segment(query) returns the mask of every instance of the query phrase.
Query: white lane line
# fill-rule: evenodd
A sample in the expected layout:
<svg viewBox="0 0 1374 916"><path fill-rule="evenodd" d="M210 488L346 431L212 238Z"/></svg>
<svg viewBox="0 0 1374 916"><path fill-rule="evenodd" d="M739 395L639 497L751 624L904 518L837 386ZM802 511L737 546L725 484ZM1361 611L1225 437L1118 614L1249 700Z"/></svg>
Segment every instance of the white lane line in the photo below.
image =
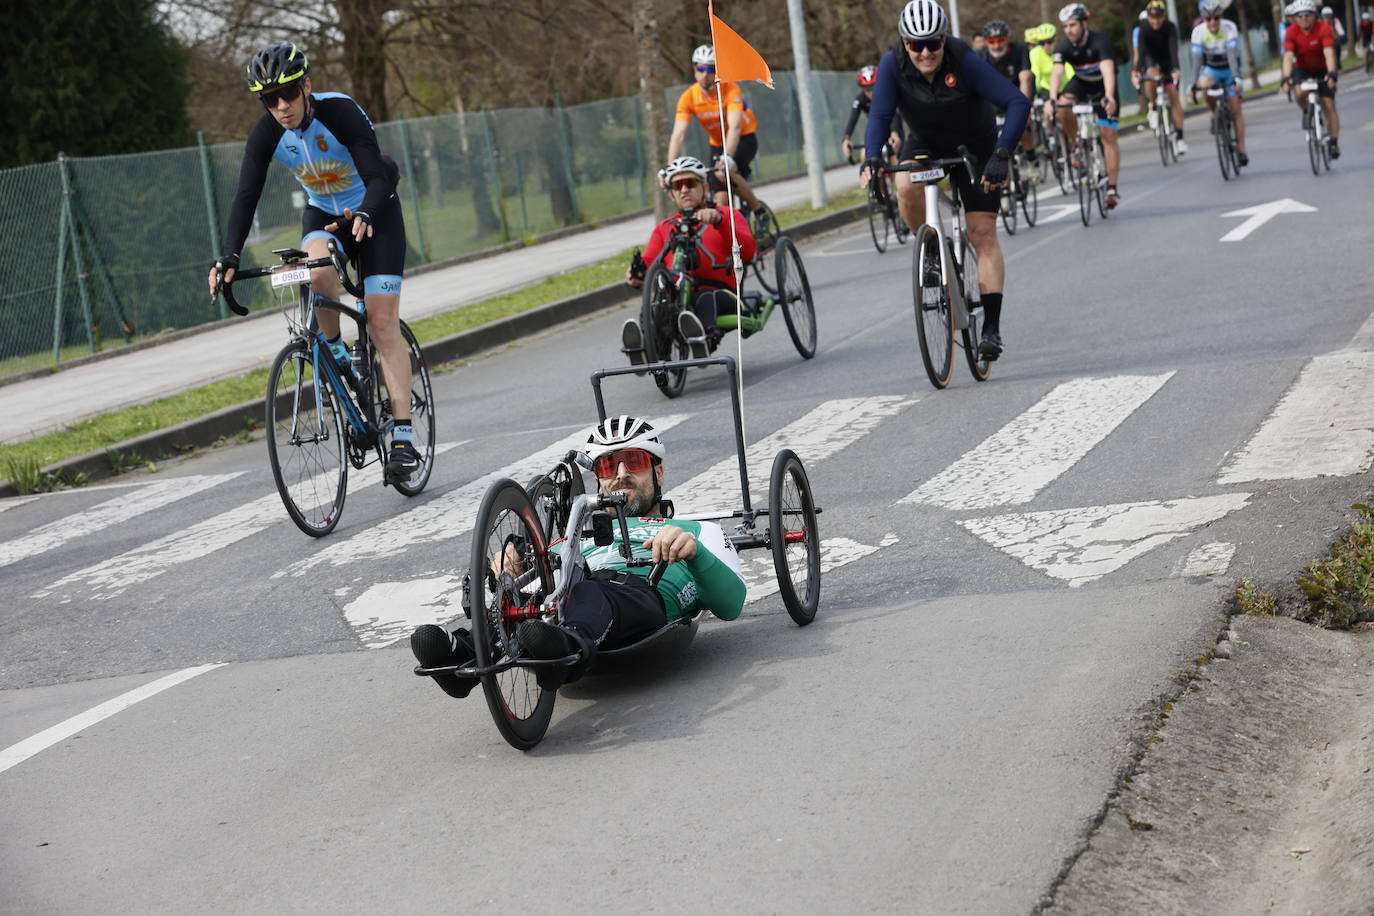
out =
<svg viewBox="0 0 1374 916"><path fill-rule="evenodd" d="M1248 504L1250 493L1077 508L965 520L958 523L989 544L1034 569L1077 587L1107 575L1143 554Z"/></svg>
<svg viewBox="0 0 1374 916"><path fill-rule="evenodd" d="M7 511L37 500L39 497L36 495L28 495L30 496L13 497L0 500L0 513Z"/></svg>
<svg viewBox="0 0 1374 916"><path fill-rule="evenodd" d="M757 441L746 449L752 503L755 508L766 507L768 479L776 453L784 448L792 448L806 466L822 461L866 435L879 423L916 403L915 399L899 396L877 396L831 400L822 403L797 420ZM732 512L740 507L738 459L731 456L678 486L670 483L665 488L679 515Z"/></svg>
<svg viewBox="0 0 1374 916"><path fill-rule="evenodd" d="M1214 542L1199 546L1184 557L1175 565L1172 575L1177 578L1207 577L1224 575L1229 567L1236 551L1236 544L1226 542Z"/></svg>
<svg viewBox="0 0 1374 916"><path fill-rule="evenodd" d="M213 663L181 670L134 689L53 726L0 752L0 774L44 750L148 698L206 672L222 666L226 663Z"/></svg>
<svg viewBox="0 0 1374 916"><path fill-rule="evenodd" d="M1263 480L1294 479L1352 475L1369 469L1374 459L1374 399L1369 395L1374 388L1374 352L1344 351L1313 358L1246 445L1225 465L1217 480L1223 484Z"/></svg>
<svg viewBox="0 0 1374 916"><path fill-rule="evenodd" d="M75 572L33 594L32 598L43 598L60 593L62 604L73 600L73 592L79 588L89 590L85 597L97 600L107 600L118 596L133 586L160 576L176 566L208 556L273 525L292 526L278 494L272 493L130 550L120 555ZM381 480L381 464L374 464L349 475L348 488L350 494ZM445 443L436 446L436 457L462 443ZM317 485L328 474L316 477Z"/></svg>
<svg viewBox="0 0 1374 916"><path fill-rule="evenodd" d="M130 493L108 500L82 512L67 516L33 530L27 535L0 544L0 566L5 566L56 548L70 541L118 524L233 479L247 472L215 475L200 475L159 480Z"/></svg>
<svg viewBox="0 0 1374 916"><path fill-rule="evenodd" d="M313 556L302 559L273 574L273 578L288 576L303 576L323 565L335 567L402 554L409 548L457 538L471 530L483 497L493 482L504 477L512 478L523 485L536 475L547 471L563 458L569 449L585 447L587 432L585 428L560 439L529 456L438 496L408 511L389 518L350 538L330 545ZM680 414L650 420L656 429L664 432L682 422L688 415Z"/></svg>
<svg viewBox="0 0 1374 916"><path fill-rule="evenodd" d="M1160 375L1076 379L1057 386L1036 404L897 503L902 504L928 504L953 509L980 509L1028 502L1046 486L1068 470L1150 398L1175 374L1171 371Z"/></svg>

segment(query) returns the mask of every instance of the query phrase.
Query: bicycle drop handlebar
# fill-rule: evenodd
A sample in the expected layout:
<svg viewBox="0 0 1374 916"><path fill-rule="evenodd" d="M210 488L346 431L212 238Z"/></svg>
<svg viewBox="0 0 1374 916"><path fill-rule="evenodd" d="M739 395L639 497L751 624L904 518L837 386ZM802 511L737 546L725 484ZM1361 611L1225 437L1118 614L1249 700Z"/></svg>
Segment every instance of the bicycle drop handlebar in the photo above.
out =
<svg viewBox="0 0 1374 916"><path fill-rule="evenodd" d="M325 267L333 267L345 289L358 300L364 298L364 292L353 280L348 269L348 263L335 242L331 239L328 243L330 254L325 257L302 260L292 260L290 254L282 254L282 263L273 265L236 271L232 280L221 280L216 292L222 293L230 309L237 315L244 316L249 315L249 309L238 302L232 292L232 285L240 280L253 279L270 275L289 268L302 268L309 270ZM308 274L304 281L308 283Z"/></svg>

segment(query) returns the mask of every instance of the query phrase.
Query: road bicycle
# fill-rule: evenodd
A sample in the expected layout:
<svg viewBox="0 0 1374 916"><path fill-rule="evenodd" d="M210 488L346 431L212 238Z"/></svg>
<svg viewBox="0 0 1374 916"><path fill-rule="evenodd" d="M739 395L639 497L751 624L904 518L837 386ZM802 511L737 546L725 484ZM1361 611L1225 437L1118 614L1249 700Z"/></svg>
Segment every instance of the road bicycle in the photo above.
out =
<svg viewBox="0 0 1374 916"><path fill-rule="evenodd" d="M1236 123L1223 87L1215 86L1206 89L1206 95L1215 102L1212 114L1212 130L1216 145L1220 169L1224 180L1239 176L1241 167Z"/></svg>
<svg viewBox="0 0 1374 916"><path fill-rule="evenodd" d="M883 253L887 250L889 237L894 235L899 245L904 245L911 234L910 229L900 214L895 196L890 193L886 186L886 176L879 172L870 183L868 190L868 207L867 214L871 237L878 252Z"/></svg>
<svg viewBox="0 0 1374 916"><path fill-rule="evenodd" d="M1302 122L1308 148L1310 165L1314 175L1319 176L1323 170L1330 171L1329 135L1327 131L1326 117L1322 108L1318 94L1319 81L1315 79L1303 80L1299 87L1306 95L1306 104Z"/></svg>
<svg viewBox="0 0 1374 916"><path fill-rule="evenodd" d="M290 340L273 360L267 385L266 418L268 453L275 484L289 516L302 531L317 538L329 534L338 523L345 503L349 467L360 470L375 461L386 467L386 434L395 415L392 393L388 389L375 346L370 337L362 290L353 282L341 252L331 240L329 256L313 259L295 247L274 250L281 264L242 270L220 287L230 308L240 316L249 313L233 296L233 283L269 276L288 325ZM412 379L408 400L420 466L404 479L383 473L383 483L410 497L422 492L432 473L435 450L434 398L424 356L410 328L401 320L400 327L409 349ZM353 321L358 329L351 359L336 361L318 325L316 309L331 309ZM311 269L333 268L346 290L357 299L357 309L314 293L310 284Z"/></svg>
<svg viewBox="0 0 1374 916"><path fill-rule="evenodd" d="M662 252L645 270L640 319L643 342L642 355L647 366L635 366L638 373L650 372L659 390L670 399L682 394L688 366L684 362L690 354L689 342L681 336L677 315L690 307L699 288L693 273L704 258L715 270L725 269L703 245L700 236L706 225L697 219L695 207L682 211ZM807 275L795 243L785 235L776 238L773 262L775 273L770 295L744 292L739 296L739 317L733 309L719 311L715 326L722 330L737 329L746 337L763 330L774 311L781 307L791 339L803 359L811 359L816 353L817 333L814 304ZM632 359L640 353L621 348ZM675 367L667 368L660 364L671 361Z"/></svg>
<svg viewBox="0 0 1374 916"><path fill-rule="evenodd" d="M1176 126L1173 120L1173 110L1165 87L1161 81L1157 81L1155 99L1150 103L1149 122L1156 137L1158 148L1163 166L1168 167L1171 163L1178 161Z"/></svg>
<svg viewBox="0 0 1374 916"><path fill-rule="evenodd" d="M1043 114L1043 107L1033 101L1029 121L1029 128L1032 134L1033 149L1036 153L1034 176L1037 184L1046 183L1053 172L1057 182L1062 164L1059 160L1059 140L1054 132L1047 130Z"/></svg>
<svg viewBox="0 0 1374 916"><path fill-rule="evenodd" d="M1008 184L1000 191L999 212L1003 225L1008 235L1015 235L1018 223L1017 210L1019 209L1028 227L1034 227L1038 214L1038 201L1037 180L1023 148L1017 145L1013 150L1009 163Z"/></svg>
<svg viewBox="0 0 1374 916"><path fill-rule="evenodd" d="M947 387L952 377L954 332L957 328L970 372L977 381L985 381L990 375L990 362L979 354L979 332L983 315L978 282L976 253L968 239L957 181L949 181L949 195L938 186L954 169L965 168L972 181L978 181L974 161L966 147L960 146L956 158L931 158L918 153L914 161L884 168L887 173L909 172L911 182L923 184L926 221L914 233L912 296L922 361L931 384L939 390ZM946 212L952 228L948 234L944 229Z"/></svg>
<svg viewBox="0 0 1374 916"><path fill-rule="evenodd" d="M1077 122L1076 141L1071 157L1072 183L1077 189L1081 219L1085 227L1090 226L1093 203L1104 220L1109 215L1106 203L1106 184L1108 179L1103 145L1095 107L1092 103L1079 102L1071 104L1061 103L1058 108L1071 108Z"/></svg>

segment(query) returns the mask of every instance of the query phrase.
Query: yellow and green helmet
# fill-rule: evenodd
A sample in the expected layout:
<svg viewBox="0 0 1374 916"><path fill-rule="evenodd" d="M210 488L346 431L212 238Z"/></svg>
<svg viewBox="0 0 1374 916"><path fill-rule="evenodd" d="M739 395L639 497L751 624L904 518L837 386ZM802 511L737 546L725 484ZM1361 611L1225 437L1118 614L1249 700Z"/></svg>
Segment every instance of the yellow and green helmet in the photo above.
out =
<svg viewBox="0 0 1374 916"><path fill-rule="evenodd" d="M277 42L259 51L250 58L246 68L247 80L250 91L258 93L267 92L304 79L309 72L309 63L305 52L290 42Z"/></svg>

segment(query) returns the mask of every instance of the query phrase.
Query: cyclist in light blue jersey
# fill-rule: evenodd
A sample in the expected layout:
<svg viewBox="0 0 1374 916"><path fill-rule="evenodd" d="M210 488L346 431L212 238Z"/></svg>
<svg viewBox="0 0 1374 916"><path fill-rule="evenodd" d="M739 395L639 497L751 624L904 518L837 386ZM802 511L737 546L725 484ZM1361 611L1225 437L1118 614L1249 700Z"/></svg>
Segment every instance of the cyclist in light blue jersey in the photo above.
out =
<svg viewBox="0 0 1374 916"><path fill-rule="evenodd" d="M1193 29L1191 39L1195 70L1192 92L1195 98L1198 90L1218 86L1225 90L1225 98L1235 122L1239 165L1246 166L1249 162L1246 147L1244 118L1242 112L1241 86L1238 76L1240 72L1239 45L1239 33L1236 24L1223 18L1221 0L1203 0L1199 8L1204 20ZM1209 108L1215 108L1217 100L1209 96L1207 102Z"/></svg>

